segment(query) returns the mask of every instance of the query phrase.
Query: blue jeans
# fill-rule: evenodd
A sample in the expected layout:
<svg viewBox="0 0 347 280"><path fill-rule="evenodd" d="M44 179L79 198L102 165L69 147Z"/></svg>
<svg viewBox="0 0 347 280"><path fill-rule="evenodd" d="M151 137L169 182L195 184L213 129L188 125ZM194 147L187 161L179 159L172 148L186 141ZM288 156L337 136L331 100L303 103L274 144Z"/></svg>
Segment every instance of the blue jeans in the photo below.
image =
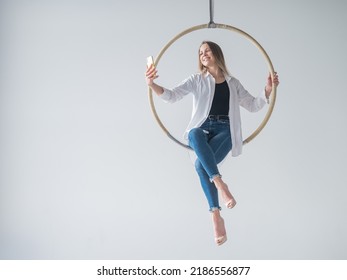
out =
<svg viewBox="0 0 347 280"><path fill-rule="evenodd" d="M190 131L188 135L189 143L190 147L194 150L197 156L197 159L195 163L195 168L197 172L211 211L216 209L220 209L218 195L218 191L213 182L213 179L217 176L221 177L217 166L226 156L230 151L232 147L229 119L221 119L209 117L199 128L195 128Z"/></svg>

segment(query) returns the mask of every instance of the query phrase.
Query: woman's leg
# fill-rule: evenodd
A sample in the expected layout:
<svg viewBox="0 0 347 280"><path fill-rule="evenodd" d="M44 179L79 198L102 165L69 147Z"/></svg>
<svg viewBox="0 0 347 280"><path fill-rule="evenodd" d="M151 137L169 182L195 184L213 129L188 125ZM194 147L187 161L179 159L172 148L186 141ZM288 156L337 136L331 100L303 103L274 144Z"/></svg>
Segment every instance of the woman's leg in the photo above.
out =
<svg viewBox="0 0 347 280"><path fill-rule="evenodd" d="M232 147L231 139L230 134L226 135L222 133L216 135L210 139L209 144L214 152L215 158L218 165L228 154ZM224 221L220 214L220 209L216 209L213 211L211 211L216 244L219 246L226 242L227 238ZM228 187L223 181L221 176L217 176L213 178L213 188L221 193L222 198L228 208L233 208L236 204L235 200L229 191Z"/></svg>
<svg viewBox="0 0 347 280"><path fill-rule="evenodd" d="M190 131L189 136L190 145L194 150L198 157L195 164L195 167L200 179L201 184L210 206L210 210L216 208L220 209L218 201L218 193L216 188L221 192L222 198L228 208L232 208L236 203L228 189L227 185L224 183L218 170L217 164L223 160L230 151L232 146L229 126L225 124L223 125L214 125L214 128L210 134L202 128L195 128Z"/></svg>
<svg viewBox="0 0 347 280"><path fill-rule="evenodd" d="M194 128L189 134L189 139L191 147L194 149L198 157L195 164L195 167L199 176L201 184L210 207L210 211L212 214L212 219L214 227L216 245L222 245L226 240L226 232L223 219L220 214L220 209L218 198L218 189L221 193L224 201L233 201L232 206L235 206L235 201L229 191L227 186L223 181L218 170L217 164L221 162L230 151L232 146L230 134L230 130L228 125L219 126L220 129L215 129L214 133L210 133L202 128ZM229 202L228 207L231 206Z"/></svg>

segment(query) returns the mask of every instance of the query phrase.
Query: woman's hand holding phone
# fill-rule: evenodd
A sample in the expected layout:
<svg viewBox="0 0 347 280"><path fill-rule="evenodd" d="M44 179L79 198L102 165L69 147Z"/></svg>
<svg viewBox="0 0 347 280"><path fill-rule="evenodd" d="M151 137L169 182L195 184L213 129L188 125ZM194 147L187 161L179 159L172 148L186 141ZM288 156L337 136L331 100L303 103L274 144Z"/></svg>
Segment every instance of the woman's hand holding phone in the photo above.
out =
<svg viewBox="0 0 347 280"><path fill-rule="evenodd" d="M146 78L147 85L158 95L159 95L163 94L164 90L164 88L159 85L158 86L155 82L154 84L154 79L158 78L157 71L155 66L154 61L152 56L151 56L147 58L147 70L145 74Z"/></svg>
<svg viewBox="0 0 347 280"><path fill-rule="evenodd" d="M155 67L153 58L154 57L151 56L147 57L147 70L145 74L146 76L146 81L148 85L149 86L153 85L153 80L157 78L158 78L157 71Z"/></svg>

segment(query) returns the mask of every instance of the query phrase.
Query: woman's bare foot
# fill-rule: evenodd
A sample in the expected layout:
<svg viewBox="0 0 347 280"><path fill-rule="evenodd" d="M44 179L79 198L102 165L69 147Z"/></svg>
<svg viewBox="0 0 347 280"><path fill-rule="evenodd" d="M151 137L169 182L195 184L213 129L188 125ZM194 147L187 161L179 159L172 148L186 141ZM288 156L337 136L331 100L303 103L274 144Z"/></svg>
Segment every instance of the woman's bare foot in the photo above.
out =
<svg viewBox="0 0 347 280"><path fill-rule="evenodd" d="M236 201L230 192L228 188L227 184L225 184L221 177L216 177L214 180L215 185L216 187L220 192L223 200L227 208L231 209L232 208L236 205Z"/></svg>
<svg viewBox="0 0 347 280"><path fill-rule="evenodd" d="M219 246L226 242L227 238L226 233L224 222L224 220L220 215L220 210L217 209L212 212L212 218L214 229L215 241L218 246Z"/></svg>

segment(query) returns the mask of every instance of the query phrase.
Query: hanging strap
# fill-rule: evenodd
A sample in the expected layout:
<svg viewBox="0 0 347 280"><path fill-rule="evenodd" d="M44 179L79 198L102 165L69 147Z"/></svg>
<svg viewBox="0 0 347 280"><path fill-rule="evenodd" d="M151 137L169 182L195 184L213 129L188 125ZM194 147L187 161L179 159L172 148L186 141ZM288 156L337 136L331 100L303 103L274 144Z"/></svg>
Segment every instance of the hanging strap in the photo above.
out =
<svg viewBox="0 0 347 280"><path fill-rule="evenodd" d="M216 25L213 20L214 12L214 4L213 0L209 0L210 16L210 21L208 25L208 28L216 28Z"/></svg>

